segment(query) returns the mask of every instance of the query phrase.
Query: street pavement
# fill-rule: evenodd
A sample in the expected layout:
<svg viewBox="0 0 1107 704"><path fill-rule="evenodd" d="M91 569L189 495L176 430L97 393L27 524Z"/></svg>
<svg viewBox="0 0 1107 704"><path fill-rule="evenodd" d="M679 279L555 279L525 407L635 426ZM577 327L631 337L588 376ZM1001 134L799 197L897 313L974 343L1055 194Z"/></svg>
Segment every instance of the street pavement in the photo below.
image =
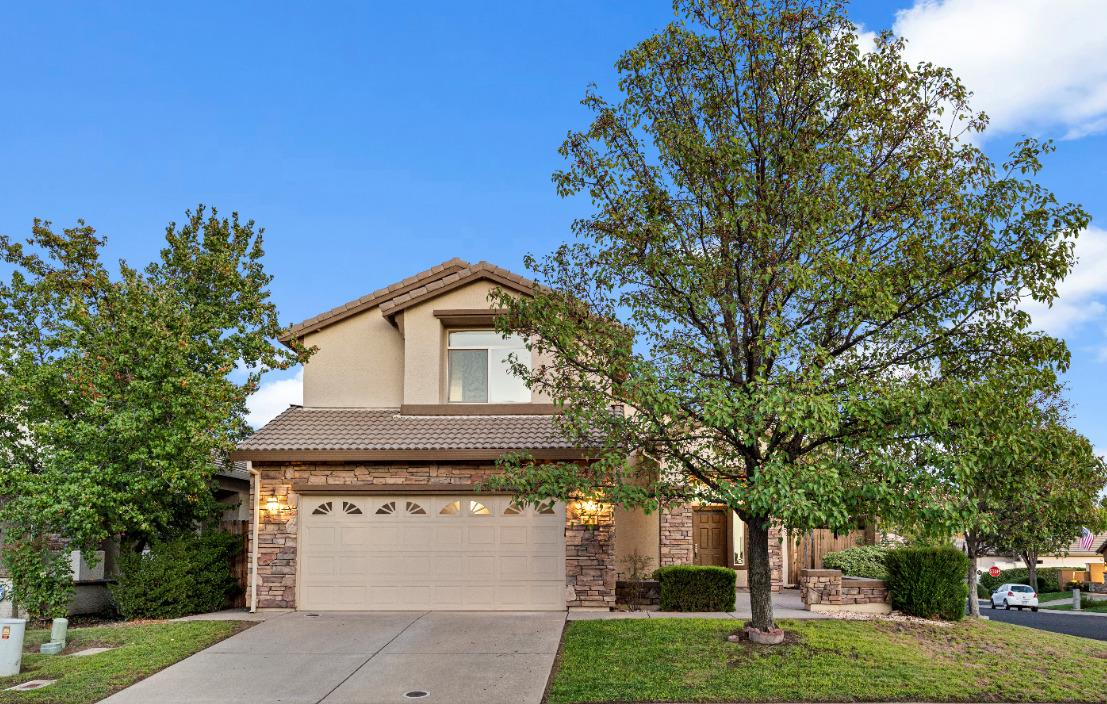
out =
<svg viewBox="0 0 1107 704"><path fill-rule="evenodd" d="M1042 609L1035 613L1027 609L1022 611L998 609L992 610L986 601L981 601L981 614L993 620L1054 632L1107 641L1107 614L1075 613Z"/></svg>

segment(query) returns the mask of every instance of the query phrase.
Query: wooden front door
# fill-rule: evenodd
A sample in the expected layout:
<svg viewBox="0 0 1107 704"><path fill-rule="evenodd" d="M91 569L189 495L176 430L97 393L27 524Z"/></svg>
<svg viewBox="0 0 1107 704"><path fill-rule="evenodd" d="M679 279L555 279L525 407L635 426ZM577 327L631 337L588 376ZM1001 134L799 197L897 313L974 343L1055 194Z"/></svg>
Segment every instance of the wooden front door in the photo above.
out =
<svg viewBox="0 0 1107 704"><path fill-rule="evenodd" d="M727 509L699 508L693 511L693 526L694 564L701 565L730 566L727 537L728 530Z"/></svg>

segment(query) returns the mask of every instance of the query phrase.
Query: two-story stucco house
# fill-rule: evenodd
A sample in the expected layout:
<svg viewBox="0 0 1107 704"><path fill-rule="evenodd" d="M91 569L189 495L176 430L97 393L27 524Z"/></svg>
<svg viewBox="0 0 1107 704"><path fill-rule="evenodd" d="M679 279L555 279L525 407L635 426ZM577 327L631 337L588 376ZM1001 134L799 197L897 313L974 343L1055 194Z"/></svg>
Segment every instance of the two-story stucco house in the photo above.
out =
<svg viewBox="0 0 1107 704"><path fill-rule="evenodd" d="M533 283L496 266L454 259L293 326L285 341L297 338L318 350L304 368L304 406L291 407L240 445L233 458L249 461L255 484L252 592L257 607L319 610L469 609L492 610L615 606L615 584L624 556L636 550L657 565L694 562L742 567L742 530L729 511L708 507L678 507L652 513L576 503L518 507L509 496L477 492L477 483L496 469L494 461L507 451L528 450L536 459L587 459L587 452L567 445L554 429L555 405L531 393L503 364L509 354L528 355L522 340L495 335L488 295L495 286L525 297Z"/></svg>

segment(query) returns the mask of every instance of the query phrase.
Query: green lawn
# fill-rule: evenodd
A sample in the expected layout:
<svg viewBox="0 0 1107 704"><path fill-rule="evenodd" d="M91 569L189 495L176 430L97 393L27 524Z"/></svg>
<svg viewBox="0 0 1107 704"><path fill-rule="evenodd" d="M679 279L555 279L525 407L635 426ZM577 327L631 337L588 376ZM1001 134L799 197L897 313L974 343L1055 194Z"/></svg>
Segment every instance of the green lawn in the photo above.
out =
<svg viewBox="0 0 1107 704"><path fill-rule="evenodd" d="M65 653L69 653L89 647L119 646L115 650L84 657L38 655L38 645L48 639L48 630L33 630L28 632L21 674L0 679L0 690L31 679L57 679L56 683L45 688L26 692L0 691L0 704L31 702L38 704L91 704L253 624L237 621L197 621L193 622L150 622L138 624L122 624L70 629Z"/></svg>
<svg viewBox="0 0 1107 704"><path fill-rule="evenodd" d="M791 641L780 646L760 647L725 640L739 625L732 621L697 619L571 621L565 633L559 668L553 679L549 704L580 702L839 701L1059 701L1102 702L1107 696L1107 643L985 621L965 621L949 625L875 621L815 620L781 622Z"/></svg>
<svg viewBox="0 0 1107 704"><path fill-rule="evenodd" d="M1066 599L1071 599L1071 591L1064 591L1060 592L1043 592L1038 594L1039 602L1042 603L1048 601L1053 601Z"/></svg>

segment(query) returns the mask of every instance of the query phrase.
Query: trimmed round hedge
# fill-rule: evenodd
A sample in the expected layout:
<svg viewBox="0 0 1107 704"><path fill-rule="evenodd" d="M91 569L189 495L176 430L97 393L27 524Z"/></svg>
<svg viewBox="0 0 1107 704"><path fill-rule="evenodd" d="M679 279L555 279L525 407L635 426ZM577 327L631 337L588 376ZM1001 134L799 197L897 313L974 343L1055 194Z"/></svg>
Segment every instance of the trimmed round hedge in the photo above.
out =
<svg viewBox="0 0 1107 704"><path fill-rule="evenodd" d="M736 573L731 568L713 566L676 565L659 568L654 574L660 585L660 610L666 611L706 612L719 611L727 612L735 610L736 586Z"/></svg>

